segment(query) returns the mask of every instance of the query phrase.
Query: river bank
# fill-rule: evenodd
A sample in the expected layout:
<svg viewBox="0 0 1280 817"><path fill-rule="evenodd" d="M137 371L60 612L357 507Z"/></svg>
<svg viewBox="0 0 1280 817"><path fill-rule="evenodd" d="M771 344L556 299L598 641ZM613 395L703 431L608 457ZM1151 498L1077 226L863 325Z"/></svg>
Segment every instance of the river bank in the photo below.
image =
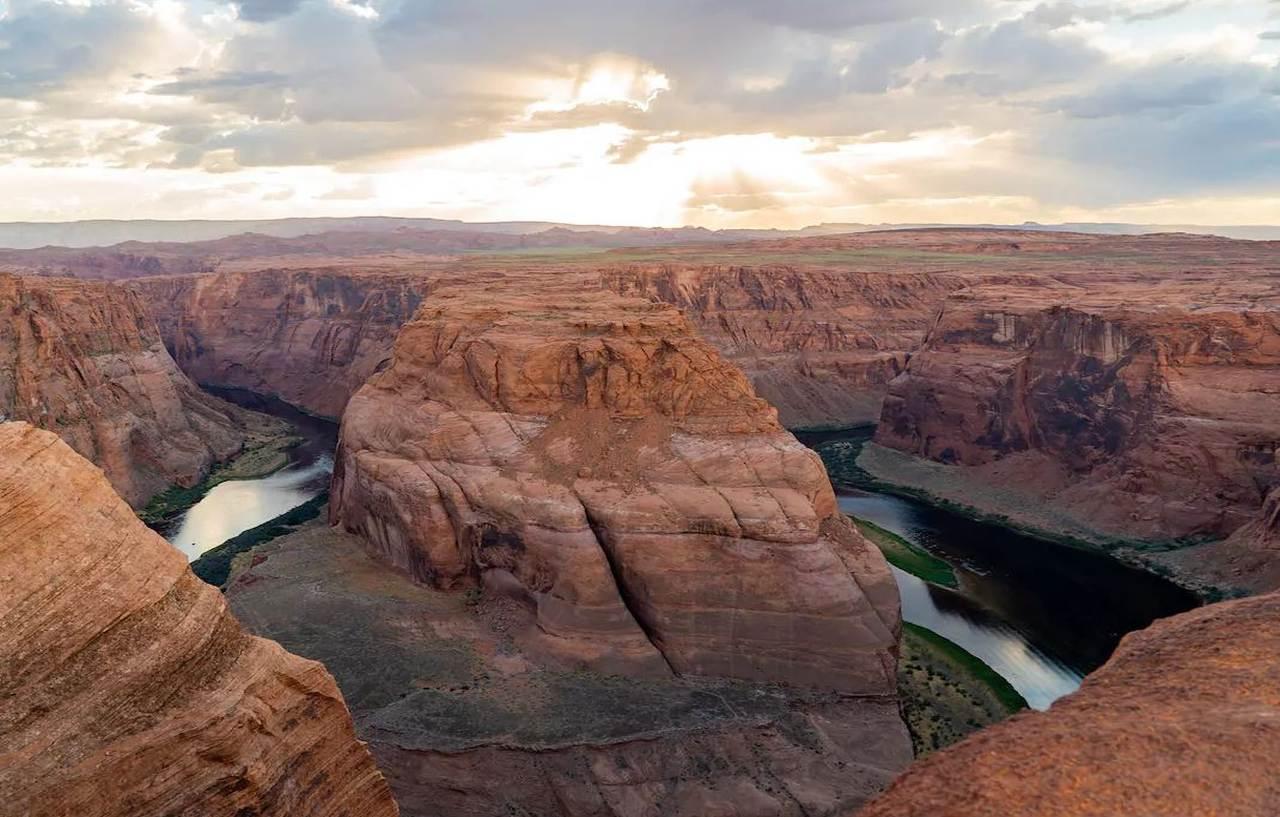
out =
<svg viewBox="0 0 1280 817"><path fill-rule="evenodd" d="M245 448L229 461L215 466L205 479L190 487L175 486L153 498L138 514L143 522L154 529L161 529L196 505L218 486L231 480L249 480L270 476L290 464L290 451L304 442L305 438L295 433L286 422L276 422L251 431Z"/></svg>
<svg viewBox="0 0 1280 817"><path fill-rule="evenodd" d="M999 722L1028 707L1027 701L1008 682L985 663L951 641L921 626L905 623L903 632L898 672L899 692L903 715L912 737L914 751L918 758L957 742L978 730Z"/></svg>
<svg viewBox="0 0 1280 817"><path fill-rule="evenodd" d="M1174 554L1186 554L1196 547L1209 544L1208 540L1155 542L1131 540L1104 534L1064 514L1057 513L1035 497L969 483L957 477L956 467L917 458L873 443L875 425L794 432L812 445L822 444L827 450L823 457L833 483L896 496L929 505L946 513L1055 545L1099 553L1172 582L1195 595L1204 604L1245 595L1243 590L1206 581L1186 568L1187 561L1161 558Z"/></svg>
<svg viewBox="0 0 1280 817"><path fill-rule="evenodd" d="M262 440L247 456L215 472L199 487L167 495L153 526L192 561L210 551L315 499L327 489L339 432L336 424L301 411L277 399L238 390L211 390L218 396L269 417L284 433Z"/></svg>

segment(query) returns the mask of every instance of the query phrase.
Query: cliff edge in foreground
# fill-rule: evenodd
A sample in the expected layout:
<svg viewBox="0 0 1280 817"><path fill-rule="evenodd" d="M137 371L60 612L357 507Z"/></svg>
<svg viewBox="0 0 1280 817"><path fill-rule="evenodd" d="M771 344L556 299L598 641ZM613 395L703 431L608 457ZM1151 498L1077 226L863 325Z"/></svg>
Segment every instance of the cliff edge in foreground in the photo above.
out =
<svg viewBox="0 0 1280 817"><path fill-rule="evenodd" d="M152 815L277 815L281 817L391 817L398 813L387 786L363 745L356 740L349 715L334 681L320 664L290 655L276 643L244 634L219 593L196 578L176 550L143 526L98 471L54 435L21 422L0 424L0 805L4 814L145 817Z"/></svg>

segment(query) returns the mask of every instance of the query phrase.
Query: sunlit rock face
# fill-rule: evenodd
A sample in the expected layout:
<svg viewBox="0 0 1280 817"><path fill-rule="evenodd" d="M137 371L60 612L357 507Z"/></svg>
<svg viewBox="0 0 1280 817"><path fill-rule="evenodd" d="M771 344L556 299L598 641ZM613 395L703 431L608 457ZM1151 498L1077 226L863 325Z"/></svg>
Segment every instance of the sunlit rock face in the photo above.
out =
<svg viewBox="0 0 1280 817"><path fill-rule="evenodd" d="M193 485L217 461L236 453L244 443L244 412L204 394L176 367L140 297L116 285L60 279L51 280L0 275L0 417L26 421L57 433L79 453L100 466L119 493L136 506L174 484Z"/></svg>
<svg viewBox="0 0 1280 817"><path fill-rule="evenodd" d="M883 558L838 513L821 461L779 426L775 411L670 306L549 285L522 297L504 285L438 294L400 334L391 367L371 379L347 408L332 495L332 521L361 534L381 557L442 588L478 580L518 596L536 611L536 625L525 636L547 652L577 657L585 666L643 675L690 674L807 684L867 694L892 694L898 613L896 589Z"/></svg>
<svg viewBox="0 0 1280 817"><path fill-rule="evenodd" d="M1102 817L1106 815L1231 815L1265 817L1280 809L1280 796L1272 772L1272 760L1280 751L1280 684L1274 671L1274 657L1280 648L1280 595L1272 595L1215 605L1161 621L1124 639L1110 662L1088 677L1079 691L1055 703L1047 712L1021 714L919 762L858 817L1004 817Z"/></svg>
<svg viewBox="0 0 1280 817"><path fill-rule="evenodd" d="M164 339L183 371L200 384L240 388L274 396L320 416L339 418L349 398L389 356L398 329L410 318L430 288L428 278L408 272L364 273L346 270L306 269L264 269L255 271L139 280L129 283L153 309Z"/></svg>
<svg viewBox="0 0 1280 817"><path fill-rule="evenodd" d="M321 665L286 653L277 643L245 635L218 591L195 578L178 552L139 521L99 471L53 434L19 422L0 423L0 799L5 814L116 817L215 814L350 817L392 817L398 813L387 786L355 732L335 683Z"/></svg>

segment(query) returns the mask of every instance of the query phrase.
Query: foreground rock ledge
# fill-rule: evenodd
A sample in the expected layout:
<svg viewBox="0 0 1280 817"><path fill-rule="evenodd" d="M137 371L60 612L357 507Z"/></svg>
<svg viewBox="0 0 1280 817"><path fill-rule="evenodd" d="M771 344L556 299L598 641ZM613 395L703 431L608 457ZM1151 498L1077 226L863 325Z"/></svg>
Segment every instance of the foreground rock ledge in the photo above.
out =
<svg viewBox="0 0 1280 817"><path fill-rule="evenodd" d="M1268 817L1280 813L1280 783L1273 768L1280 753L1280 678L1274 669L1280 649L1280 595L1271 595L1212 606L1165 620L1125 638L1111 661L1087 679L1080 691L1056 703L1048 712L1023 714L918 763L858 817L1114 817L1118 815L1158 815Z"/></svg>
<svg viewBox="0 0 1280 817"><path fill-rule="evenodd" d="M4 814L145 817L149 815L245 815L387 817L398 814L387 785L353 731L350 717L331 677L320 664L292 656L275 643L244 634L219 593L194 577L178 553L138 521L100 472L54 435L21 423L3 423L0 430L0 809Z"/></svg>
<svg viewBox="0 0 1280 817"><path fill-rule="evenodd" d="M864 695L893 695L899 611L896 587L883 557L839 514L821 460L778 425L776 411L669 305L538 281L534 295L511 295L512 287L439 292L399 334L392 365L355 394L345 414L333 490L332 521L364 537L380 556L439 588L462 587L474 581L523 601L534 612L535 624L520 635L526 648L597 670L636 676L697 675L809 685Z"/></svg>

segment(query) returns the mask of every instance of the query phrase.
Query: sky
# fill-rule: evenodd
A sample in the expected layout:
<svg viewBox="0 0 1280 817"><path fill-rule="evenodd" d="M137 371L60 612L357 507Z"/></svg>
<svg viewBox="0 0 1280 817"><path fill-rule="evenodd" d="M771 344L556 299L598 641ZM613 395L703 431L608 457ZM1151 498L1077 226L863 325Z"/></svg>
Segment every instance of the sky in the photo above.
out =
<svg viewBox="0 0 1280 817"><path fill-rule="evenodd" d="M816 223L1110 221L1162 224L1280 224L1280 0L649 0L624 4L593 0L0 0L0 220L57 221L87 218L256 218L372 214L654 226L797 227Z"/></svg>

